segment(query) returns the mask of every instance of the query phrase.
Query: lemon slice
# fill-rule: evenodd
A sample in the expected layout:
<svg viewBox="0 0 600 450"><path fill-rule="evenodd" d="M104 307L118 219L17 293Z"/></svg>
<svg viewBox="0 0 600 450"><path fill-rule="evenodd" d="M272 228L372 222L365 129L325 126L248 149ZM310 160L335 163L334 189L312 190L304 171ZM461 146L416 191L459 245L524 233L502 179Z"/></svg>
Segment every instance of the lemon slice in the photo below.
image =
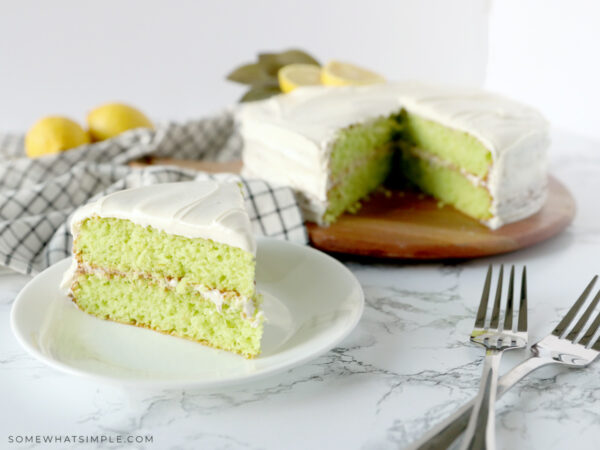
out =
<svg viewBox="0 0 600 450"><path fill-rule="evenodd" d="M319 85L321 84L321 68L318 66L310 64L290 64L281 68L278 72L278 79L280 87L283 93L288 93L300 86Z"/></svg>
<svg viewBox="0 0 600 450"><path fill-rule="evenodd" d="M333 60L323 67L321 73L321 80L323 84L331 86L364 85L385 82L385 79L381 76L373 72L349 63L346 63Z"/></svg>

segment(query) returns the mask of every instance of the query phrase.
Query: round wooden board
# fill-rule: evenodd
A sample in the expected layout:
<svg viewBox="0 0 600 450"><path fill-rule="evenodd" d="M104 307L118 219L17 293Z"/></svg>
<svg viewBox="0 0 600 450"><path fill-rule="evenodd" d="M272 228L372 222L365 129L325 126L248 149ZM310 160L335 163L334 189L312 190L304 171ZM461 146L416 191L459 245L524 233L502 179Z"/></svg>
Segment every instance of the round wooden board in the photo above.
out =
<svg viewBox="0 0 600 450"><path fill-rule="evenodd" d="M567 189L556 178L550 177L548 197L544 207L536 214L521 221L506 225L497 230L491 230L449 206L440 207L435 199L418 193L394 191L388 196L378 192L365 202L358 214L344 214L330 227L320 227L313 223L308 224L308 232L312 245L323 251L384 258L400 258L426 260L435 259L469 258L486 256L514 251L543 241L561 232L573 220L575 213L575 201Z"/></svg>

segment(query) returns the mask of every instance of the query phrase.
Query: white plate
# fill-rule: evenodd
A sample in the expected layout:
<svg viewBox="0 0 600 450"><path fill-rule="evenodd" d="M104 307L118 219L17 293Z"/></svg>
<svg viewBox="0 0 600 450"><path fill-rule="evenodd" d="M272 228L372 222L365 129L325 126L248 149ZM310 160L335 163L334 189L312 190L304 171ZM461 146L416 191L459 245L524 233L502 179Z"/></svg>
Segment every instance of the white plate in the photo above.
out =
<svg viewBox="0 0 600 450"><path fill-rule="evenodd" d="M336 260L312 248L272 239L259 239L257 257L257 289L264 295L265 323L261 355L252 360L185 340L136 327L98 319L79 310L58 287L63 276L70 263L70 258L53 265L30 281L19 294L12 309L12 329L17 339L27 351L50 366L68 373L90 377L98 380L156 388L215 388L254 380L299 365L331 349L350 333L358 322L363 311L364 297L360 285L352 273Z"/></svg>

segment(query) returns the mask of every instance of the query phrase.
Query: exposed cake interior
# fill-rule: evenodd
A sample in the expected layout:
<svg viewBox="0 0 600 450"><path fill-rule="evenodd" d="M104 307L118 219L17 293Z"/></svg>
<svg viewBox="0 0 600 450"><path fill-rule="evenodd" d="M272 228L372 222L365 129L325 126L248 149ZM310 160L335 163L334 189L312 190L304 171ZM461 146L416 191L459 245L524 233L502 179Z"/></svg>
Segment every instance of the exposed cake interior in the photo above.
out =
<svg viewBox="0 0 600 450"><path fill-rule="evenodd" d="M382 184L390 172L395 177L406 178L426 193L478 220L485 221L491 218L492 198L486 187L486 179L492 163L491 152L475 137L465 132L453 129L403 110L398 114L349 127L340 132L333 145L330 163L330 177L331 183L328 193L328 207L324 217L325 224L333 223L342 212L356 212L360 207L360 200ZM400 151L399 165L392 170L392 157L396 151Z"/></svg>
<svg viewBox="0 0 600 450"><path fill-rule="evenodd" d="M101 318L107 318L118 322L146 327L154 330L199 342L217 348L237 353L249 357L254 357L259 353L262 330L261 319L256 317L257 298L244 300L232 293L225 294L221 305L190 288L171 287L155 280L141 277L115 275L109 276L98 273L83 273L77 277L73 292L79 307L89 313ZM239 318L244 314L249 314L248 318Z"/></svg>
<svg viewBox="0 0 600 450"><path fill-rule="evenodd" d="M428 194L480 221L487 221L492 218L492 197L487 188L487 179L492 162L491 152L475 137L468 133L447 127L435 122L407 112L403 110L401 114L403 127L401 140L398 145L400 152L399 176L406 178Z"/></svg>
<svg viewBox="0 0 600 450"><path fill-rule="evenodd" d="M394 149L393 141L395 136L399 131L399 124L396 116L378 118L366 123L353 125L339 132L331 150L330 169L330 183L327 200L328 206L323 219L325 223L331 223L344 211L356 212L360 205L359 200L366 196L376 188L384 181L391 169L391 162Z"/></svg>
<svg viewBox="0 0 600 450"><path fill-rule="evenodd" d="M415 184L426 193L435 197L444 203L451 205L460 211L472 217L482 221L489 220L492 216L491 210L492 199L485 186L473 183L450 163L420 149L406 145L400 145L401 151L399 158L399 167L403 177Z"/></svg>
<svg viewBox="0 0 600 450"><path fill-rule="evenodd" d="M403 140L444 160L474 176L484 178L488 175L492 162L492 156L490 151L484 144L471 134L444 126L440 124L403 110L401 114L401 121L403 125L402 136Z"/></svg>
<svg viewBox="0 0 600 450"><path fill-rule="evenodd" d="M85 220L80 224L73 250L84 264L121 272L132 272L150 274L155 277L173 279L184 285L201 285L222 291L235 291L244 296L252 296L255 290L254 281L255 264L253 255L245 250L212 240L197 238L193 239L164 232L151 227L143 227L125 219L92 217Z"/></svg>
<svg viewBox="0 0 600 450"><path fill-rule="evenodd" d="M144 327L200 342L218 348L253 357L259 353L263 319L254 285L255 262L253 254L240 248L202 238L191 238L167 233L149 226L142 226L125 219L95 216L87 218L76 226L73 250L77 264L71 288L74 299L80 308L99 317Z"/></svg>

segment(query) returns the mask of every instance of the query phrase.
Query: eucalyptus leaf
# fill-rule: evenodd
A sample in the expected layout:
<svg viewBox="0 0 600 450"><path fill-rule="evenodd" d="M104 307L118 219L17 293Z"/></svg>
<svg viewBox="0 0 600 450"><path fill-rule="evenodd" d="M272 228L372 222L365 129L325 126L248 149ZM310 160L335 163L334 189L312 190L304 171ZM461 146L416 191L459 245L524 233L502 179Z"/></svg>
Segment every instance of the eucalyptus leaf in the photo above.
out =
<svg viewBox="0 0 600 450"><path fill-rule="evenodd" d="M270 53L262 53L258 55L258 63L267 74L271 76L276 76L280 68L283 67L279 60L278 54Z"/></svg>
<svg viewBox="0 0 600 450"><path fill-rule="evenodd" d="M266 88L273 87L279 89L280 89L279 85L279 81L277 77L271 77L269 78L264 80L264 81L253 84L253 87L262 87Z"/></svg>
<svg viewBox="0 0 600 450"><path fill-rule="evenodd" d="M260 64L256 63L243 65L233 70L227 77L228 80L243 84L255 85L266 84L273 81L273 77L268 74Z"/></svg>
<svg viewBox="0 0 600 450"><path fill-rule="evenodd" d="M253 87L248 91L241 97L240 102L248 102L262 100L281 93L280 89L278 87L268 86L260 86L258 87Z"/></svg>
<svg viewBox="0 0 600 450"><path fill-rule="evenodd" d="M239 83L251 86L251 89L242 97L241 102L260 100L281 93L277 76L279 69L290 64L310 64L320 66L319 62L313 57L304 51L297 49L291 49L278 53L262 53L258 55L258 62L242 65L232 71L227 77L228 80Z"/></svg>
<svg viewBox="0 0 600 450"><path fill-rule="evenodd" d="M306 52L295 49L291 49L280 53L261 53L258 57L259 63L269 75L276 76L279 69L284 66L291 64L303 64L320 65L318 61Z"/></svg>
<svg viewBox="0 0 600 450"><path fill-rule="evenodd" d="M290 49L279 54L278 58L280 62L283 66L294 63L309 64L320 66L320 63L313 57L309 54L301 50L297 49Z"/></svg>

